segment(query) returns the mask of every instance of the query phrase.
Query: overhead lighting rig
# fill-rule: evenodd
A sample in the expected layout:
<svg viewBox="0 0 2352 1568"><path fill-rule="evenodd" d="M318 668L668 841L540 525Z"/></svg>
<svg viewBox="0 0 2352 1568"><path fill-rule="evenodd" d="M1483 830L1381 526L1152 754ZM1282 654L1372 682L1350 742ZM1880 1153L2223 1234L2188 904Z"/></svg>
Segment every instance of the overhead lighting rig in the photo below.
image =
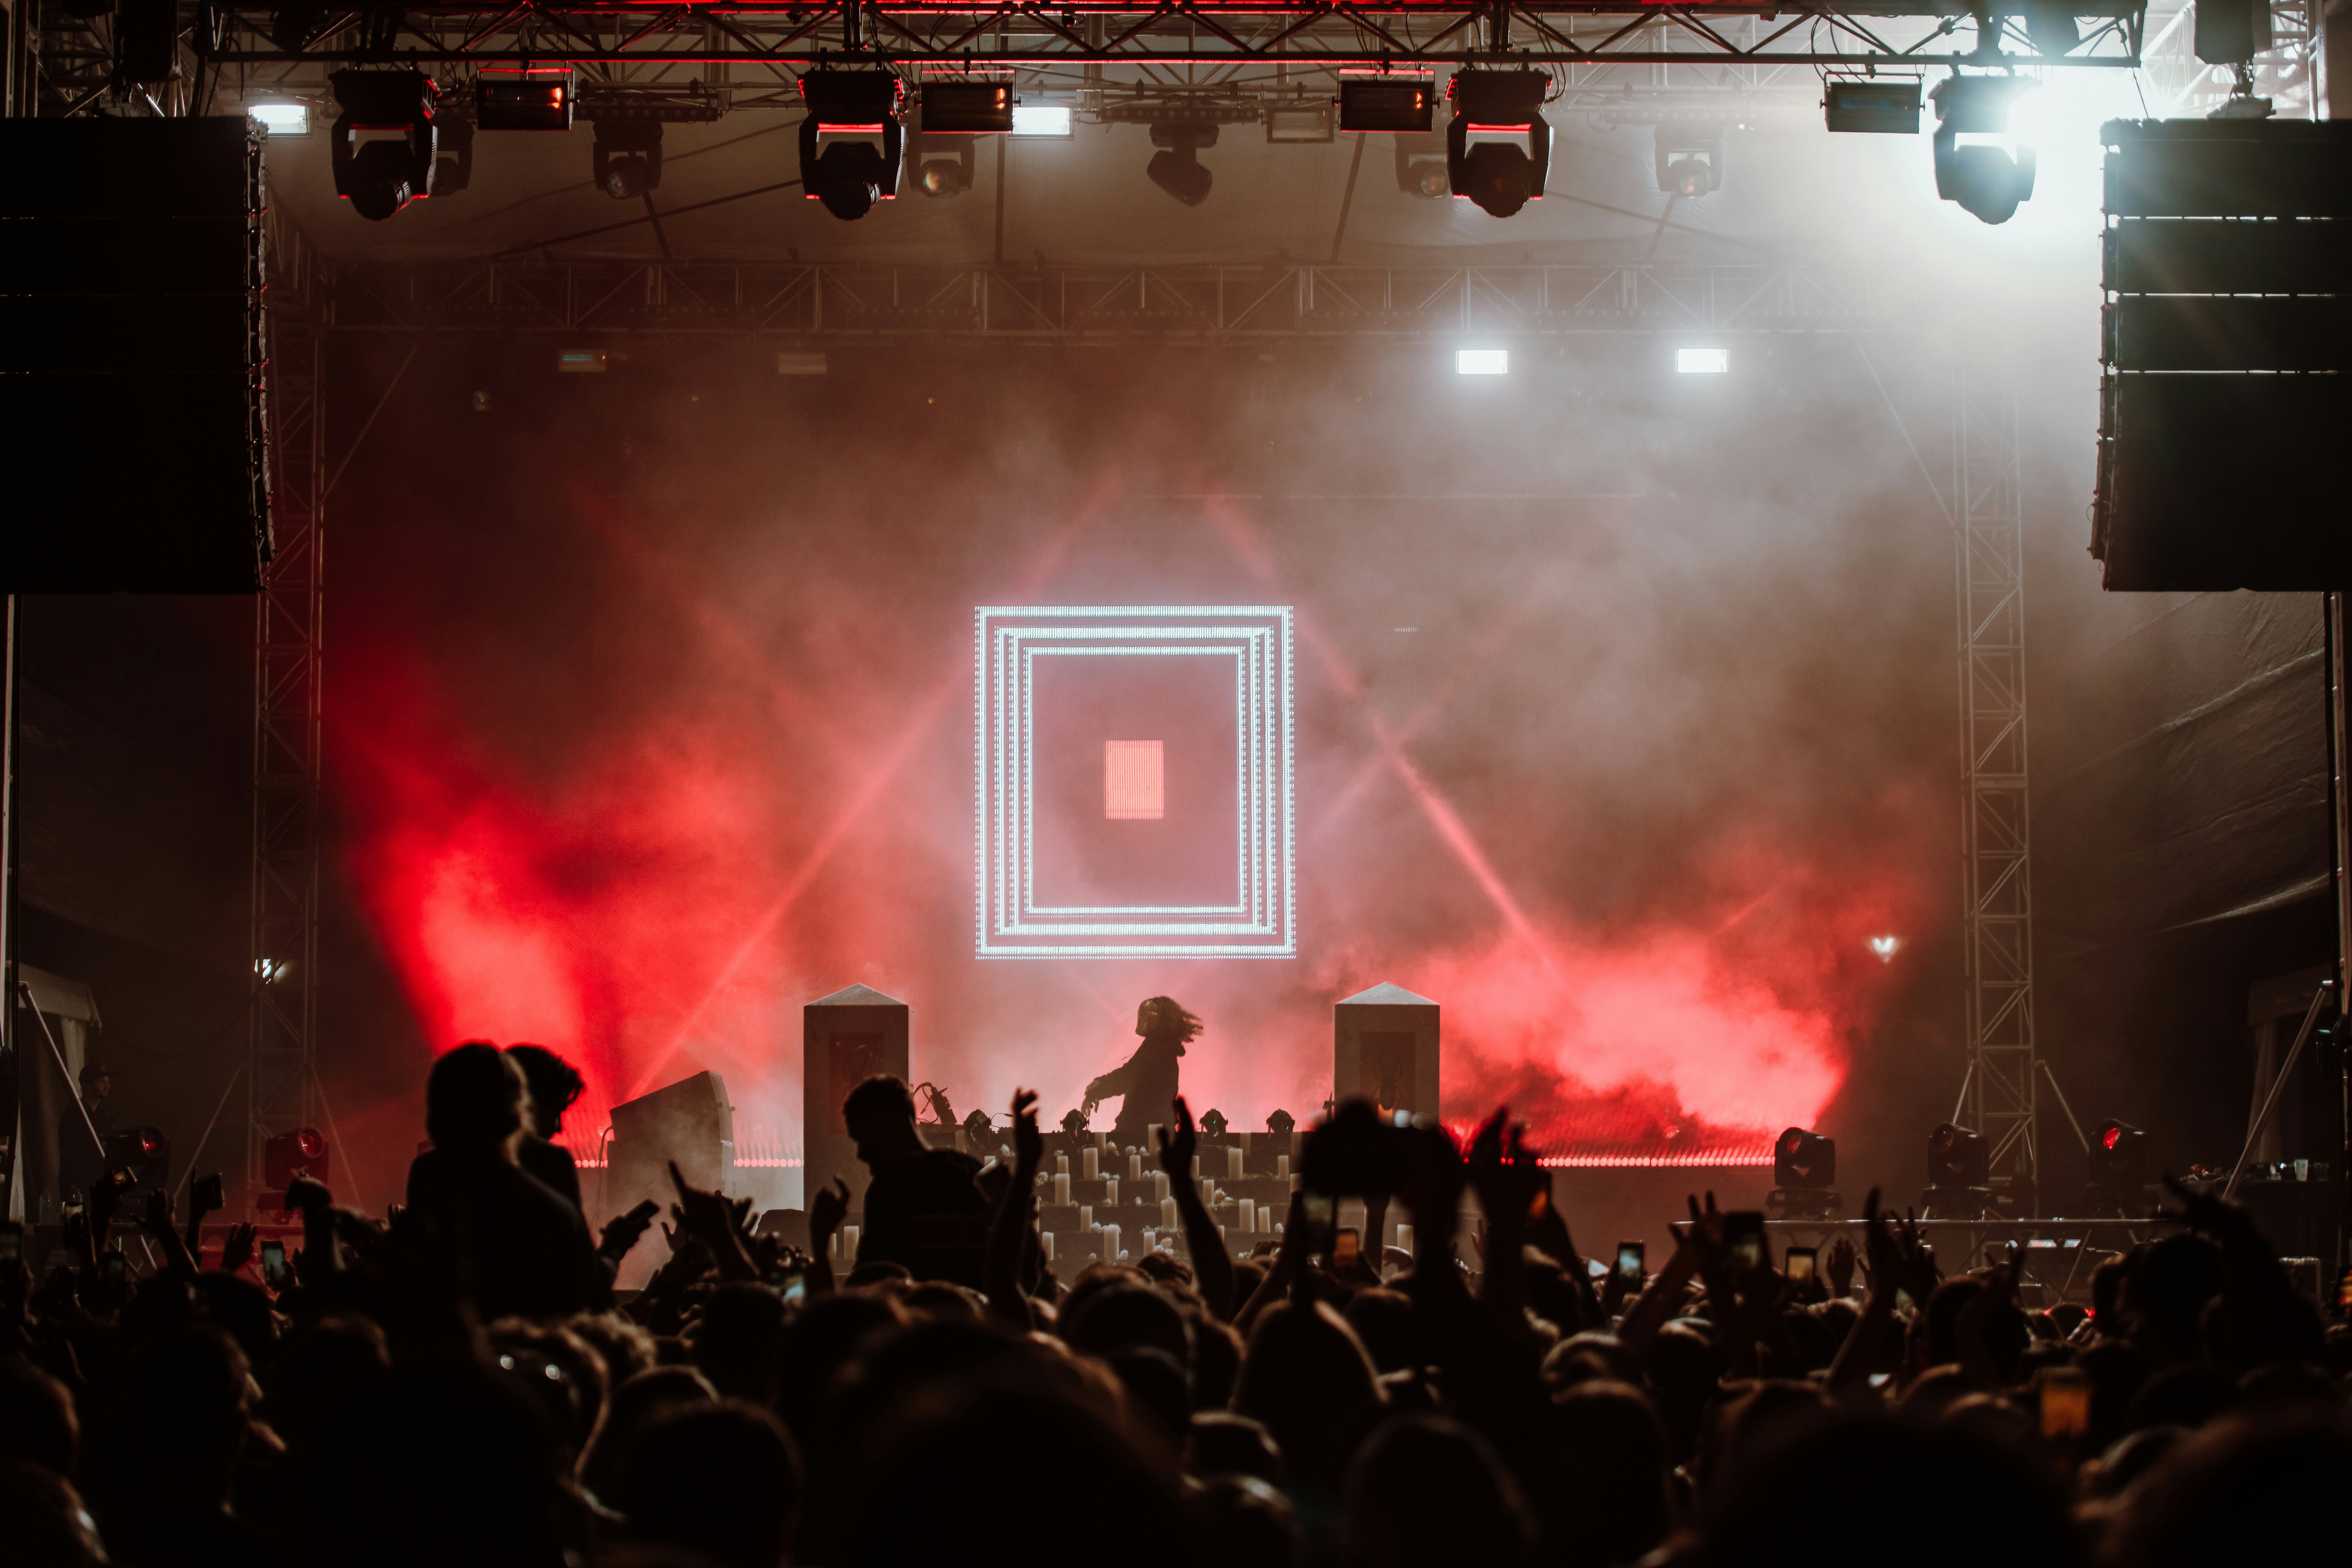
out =
<svg viewBox="0 0 2352 1568"><path fill-rule="evenodd" d="M1549 79L1539 70L1465 69L1455 73L1447 89L1454 110L1446 130L1446 168L1452 194L1472 201L1494 216L1509 217L1544 192L1550 146L1550 131L1540 111L1549 88ZM1519 139L1472 141L1472 137L1499 135Z"/></svg>
<svg viewBox="0 0 2352 1568"><path fill-rule="evenodd" d="M803 196L822 202L829 212L845 221L863 218L878 202L896 198L904 158L904 129L898 116L903 84L890 71L825 69L812 70L799 79L807 111L799 131L799 154ZM858 140L835 140L820 149L821 137L829 134ZM861 139L868 135L878 136L878 142Z"/></svg>
<svg viewBox="0 0 2352 1568"><path fill-rule="evenodd" d="M1721 125L1661 121L1654 132L1654 171L1659 189L1681 200L1696 200L1722 188L1725 171Z"/></svg>
<svg viewBox="0 0 2352 1568"><path fill-rule="evenodd" d="M1217 144L1218 128L1214 123L1162 123L1150 126L1151 142L1157 149L1146 171L1152 183L1185 206L1199 206L1208 198L1213 183L1213 172L1197 162L1197 150Z"/></svg>
<svg viewBox="0 0 2352 1568"><path fill-rule="evenodd" d="M595 127L591 165L595 184L615 200L637 199L660 186L666 124L714 122L727 111L723 98L699 87L686 91L591 89L578 92L575 112Z"/></svg>
<svg viewBox="0 0 2352 1568"><path fill-rule="evenodd" d="M347 68L335 72L330 79L341 111L332 130L331 161L336 193L372 222L388 219L416 197L429 196L433 188L436 139L435 111L439 90L432 79L417 69L368 70Z"/></svg>
<svg viewBox="0 0 2352 1568"><path fill-rule="evenodd" d="M924 83L920 90L920 121L911 155L917 189L929 196L949 196L969 190L975 181L975 142L979 137L1013 134L1017 105L1008 73L1001 79L983 80L959 79Z"/></svg>
<svg viewBox="0 0 2352 1568"><path fill-rule="evenodd" d="M1434 132L1420 135L1397 135L1394 147L1394 166L1398 187L1406 195L1423 198L1440 198L1450 194L1445 137Z"/></svg>
<svg viewBox="0 0 2352 1568"><path fill-rule="evenodd" d="M661 121L623 118L597 120L591 158L594 183L614 200L633 200L660 187L665 129Z"/></svg>
<svg viewBox="0 0 2352 1568"><path fill-rule="evenodd" d="M1956 73L1929 94L1939 120L1932 149L1937 194L1990 225L2004 224L2033 192L2037 154L2030 145L2006 145L2013 99L2036 84L2014 76L1962 76ZM1963 143L1961 136L1979 138Z"/></svg>

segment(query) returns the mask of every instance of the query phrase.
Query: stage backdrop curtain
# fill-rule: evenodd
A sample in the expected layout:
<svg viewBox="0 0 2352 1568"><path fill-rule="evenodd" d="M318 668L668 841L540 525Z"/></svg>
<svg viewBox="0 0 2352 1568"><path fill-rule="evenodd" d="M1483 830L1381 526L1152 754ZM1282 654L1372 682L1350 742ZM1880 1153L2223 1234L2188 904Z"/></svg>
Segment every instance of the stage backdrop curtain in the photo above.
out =
<svg viewBox="0 0 2352 1568"><path fill-rule="evenodd" d="M2063 721L2034 727L2033 884L2040 952L2046 962L2145 941L2197 925L2243 917L2324 894L2327 887L2326 752L2320 597L2317 594L2148 595L2130 625L2056 674Z"/></svg>

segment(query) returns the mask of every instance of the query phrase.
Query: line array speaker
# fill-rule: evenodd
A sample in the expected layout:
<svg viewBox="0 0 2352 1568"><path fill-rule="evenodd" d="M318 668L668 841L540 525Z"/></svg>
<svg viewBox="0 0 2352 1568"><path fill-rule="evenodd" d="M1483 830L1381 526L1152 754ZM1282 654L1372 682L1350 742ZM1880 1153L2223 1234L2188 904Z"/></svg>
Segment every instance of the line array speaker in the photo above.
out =
<svg viewBox="0 0 2352 1568"><path fill-rule="evenodd" d="M2107 590L2322 590L2352 587L2352 530L2344 527L2345 500L2323 455L2334 447L2352 414L2352 123L2200 120L2110 122L2106 127L2102 394L2093 545Z"/></svg>
<svg viewBox="0 0 2352 1568"><path fill-rule="evenodd" d="M21 119L0 121L0 155L14 173L0 189L0 417L13 471L35 477L46 501L14 531L5 585L13 592L254 593L269 552L262 246L263 172L261 137L242 116L192 119Z"/></svg>

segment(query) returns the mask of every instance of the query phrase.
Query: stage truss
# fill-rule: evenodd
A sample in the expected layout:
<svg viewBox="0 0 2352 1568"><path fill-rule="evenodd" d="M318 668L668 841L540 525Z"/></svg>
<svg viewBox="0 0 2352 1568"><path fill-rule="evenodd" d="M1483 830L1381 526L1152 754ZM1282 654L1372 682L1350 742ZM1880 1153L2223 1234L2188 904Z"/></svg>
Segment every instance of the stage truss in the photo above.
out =
<svg viewBox="0 0 2352 1568"><path fill-rule="evenodd" d="M274 462L270 511L272 551L256 603L250 951L255 990L244 1069L247 1201L263 1189L265 1146L270 1138L316 1121L320 791L323 739L322 634L325 466L324 369L328 339L317 318L312 287L317 273L304 242L273 211L264 232L269 300L266 396Z"/></svg>
<svg viewBox="0 0 2352 1568"><path fill-rule="evenodd" d="M492 331L592 341L605 334L772 335L780 342L825 342L907 335L1077 340L1139 334L1211 341L1354 336L1450 340L1472 333L1536 338L1572 333L1916 332L1904 313L1905 285L1866 271L1797 263L1378 267L1327 265L887 266L784 263L582 262L520 259L338 267L331 294L331 322L338 331L404 333Z"/></svg>
<svg viewBox="0 0 2352 1568"><path fill-rule="evenodd" d="M2074 0L2074 42L1953 0L1873 0L1797 6L1771 4L1637 5L1622 0L1077 0L1066 4L511 4L498 0L402 6L183 5L183 68L173 80L138 85L115 80L115 21L46 7L35 68L44 113L78 112L110 100L135 111L187 112L221 98L322 93L328 71L352 64L416 64L447 85L483 67L572 65L581 70L583 96L690 94L712 109L797 105L796 74L821 62L884 65L909 76L1012 72L1029 100L1071 103L1086 120L1146 119L1176 100L1198 110L1224 99L1235 110L1328 100L1340 68L1534 67L1550 73L1564 104L1632 114L1726 110L1744 98L1813 107L1824 70L1910 73L1959 66L2129 70L2144 63L2150 27L2169 41L2189 12L2137 0ZM2306 21L2274 30L2283 40L2315 36Z"/></svg>

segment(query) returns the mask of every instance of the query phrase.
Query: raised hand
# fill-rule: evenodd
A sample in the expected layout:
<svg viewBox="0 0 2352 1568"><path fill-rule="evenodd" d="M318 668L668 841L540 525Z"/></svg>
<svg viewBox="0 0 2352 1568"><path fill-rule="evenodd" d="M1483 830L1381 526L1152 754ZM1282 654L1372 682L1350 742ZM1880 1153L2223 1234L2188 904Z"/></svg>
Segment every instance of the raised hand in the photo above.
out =
<svg viewBox="0 0 2352 1568"><path fill-rule="evenodd" d="M1822 1262L1822 1271L1834 1298L1843 1298L1849 1295L1856 1266L1856 1252L1852 1241L1842 1235L1833 1239Z"/></svg>
<svg viewBox="0 0 2352 1568"><path fill-rule="evenodd" d="M1987 1335L1997 1316L2015 1300L2026 1256L2022 1243L2012 1243L2008 1259L1986 1271L1980 1289L1964 1304L1954 1327L1963 1366L1981 1388L1989 1392L1998 1387L1999 1374L1990 1355Z"/></svg>
<svg viewBox="0 0 2352 1568"><path fill-rule="evenodd" d="M225 1240L218 1269L227 1274L237 1274L250 1263L255 1254L257 1226L250 1223L240 1222L232 1225Z"/></svg>
<svg viewBox="0 0 2352 1568"><path fill-rule="evenodd" d="M1019 1169L1026 1171L1033 1176L1043 1166L1044 1148L1036 1110L1039 1097L1034 1090L1016 1089L1010 1106L1016 1163ZM1091 1114L1092 1106L1089 1102L1087 1113Z"/></svg>
<svg viewBox="0 0 2352 1568"><path fill-rule="evenodd" d="M1192 1180L1192 1162L1197 1147L1197 1135L1194 1122L1186 1101L1180 1096L1171 1101L1171 1109L1175 1121L1173 1131L1166 1124L1160 1128L1158 1157L1160 1169L1169 1175L1172 1185L1189 1184Z"/></svg>
<svg viewBox="0 0 2352 1568"><path fill-rule="evenodd" d="M1703 1211L1698 1195L1685 1194L1690 1218L1686 1226L1668 1226L1677 1238L1678 1249L1691 1257L1696 1266L1705 1266L1719 1253L1724 1244L1724 1215L1717 1208L1712 1190L1705 1193L1705 1205Z"/></svg>
<svg viewBox="0 0 2352 1568"><path fill-rule="evenodd" d="M194 1251L173 1228L172 1201L167 1192L157 1191L148 1194L140 1220L140 1227L160 1245L172 1269L184 1278L192 1278L196 1268Z"/></svg>
<svg viewBox="0 0 2352 1568"><path fill-rule="evenodd" d="M757 1279L757 1271L740 1226L741 1211L719 1191L696 1188L687 1184L675 1160L667 1165L680 1202L672 1210L683 1231L709 1247L723 1275L731 1279Z"/></svg>
<svg viewBox="0 0 2352 1568"><path fill-rule="evenodd" d="M841 1229L848 1213L851 1194L845 1180L836 1174L831 1184L817 1187L809 1199L808 1218L814 1249L821 1256L827 1251L830 1238Z"/></svg>
<svg viewBox="0 0 2352 1568"><path fill-rule="evenodd" d="M642 1202L626 1213L609 1221L602 1229L598 1250L606 1258L616 1263L626 1256L652 1226L659 1213L659 1204L649 1199ZM676 1237L670 1237L671 1251L676 1250ZM665 1226L666 1237L670 1235Z"/></svg>

